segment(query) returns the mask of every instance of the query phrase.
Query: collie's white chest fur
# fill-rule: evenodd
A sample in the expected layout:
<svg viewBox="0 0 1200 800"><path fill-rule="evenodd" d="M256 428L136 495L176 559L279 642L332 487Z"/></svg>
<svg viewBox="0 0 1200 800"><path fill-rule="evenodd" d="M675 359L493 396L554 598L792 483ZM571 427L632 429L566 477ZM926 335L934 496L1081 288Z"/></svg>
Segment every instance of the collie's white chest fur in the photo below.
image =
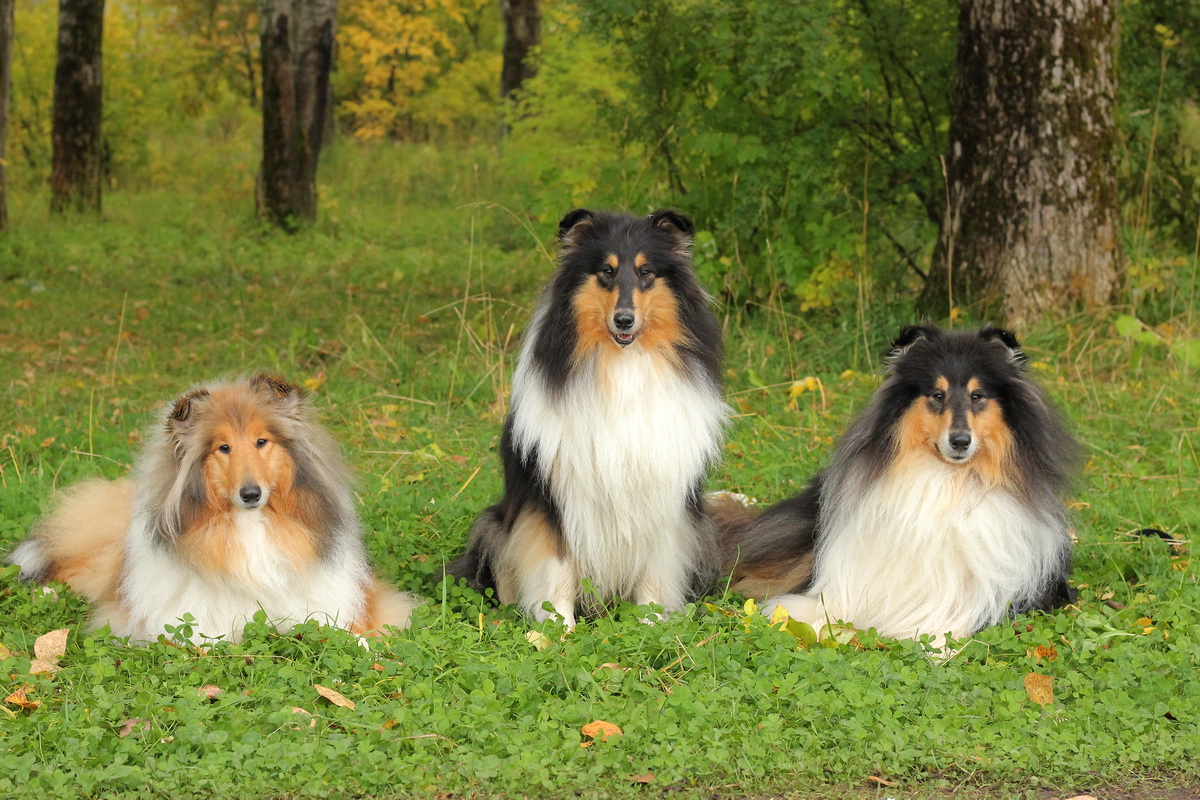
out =
<svg viewBox="0 0 1200 800"><path fill-rule="evenodd" d="M363 584L366 566L349 551L315 563L309 570L299 572L273 544L267 528L270 520L259 511L234 512L235 537L243 552L234 570L222 575L198 571L180 559L170 547L152 540L144 513L135 514L116 603L103 603L97 614L108 621L115 635L142 641L154 640L168 623L174 625L187 613L196 620L192 627L195 639L239 638L243 627L260 609L284 631L292 623L312 618L347 628L363 611Z"/></svg>
<svg viewBox="0 0 1200 800"><path fill-rule="evenodd" d="M651 600L673 608L682 603L684 566L697 558L698 541L687 510L687 498L719 453L726 410L717 388L701 377L690 375L636 345L602 361L594 360L575 369L562 394L552 397L527 352L513 375L513 445L525 458L536 450L538 472L548 480L553 498L561 511L562 534L580 577L590 579L605 597L624 597L640 603ZM662 581L641 598L650 571L662 568Z"/></svg>
<svg viewBox="0 0 1200 800"><path fill-rule="evenodd" d="M821 616L851 621L858 627L873 627L891 637L941 636L949 631L960 637L1003 619L1011 604L1027 601L1043 589L1061 559L1067 543L1054 519L1038 515L1007 490L985 487L974 473L931 458L914 465L891 469L884 477L866 486L852 480L842 487L826 487L825 525L817 554L815 581L807 595L823 604Z"/></svg>

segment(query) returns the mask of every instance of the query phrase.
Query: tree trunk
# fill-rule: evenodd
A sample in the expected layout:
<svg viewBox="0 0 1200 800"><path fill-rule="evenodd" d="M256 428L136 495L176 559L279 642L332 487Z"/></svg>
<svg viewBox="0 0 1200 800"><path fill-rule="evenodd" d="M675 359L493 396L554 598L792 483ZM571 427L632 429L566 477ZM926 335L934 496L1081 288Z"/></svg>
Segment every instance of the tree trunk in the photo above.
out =
<svg viewBox="0 0 1200 800"><path fill-rule="evenodd" d="M501 0L500 4L504 22L504 38L501 80L501 95L504 100L513 100L524 81L536 73L535 65L529 55L530 50L540 44L540 15L539 0Z"/></svg>
<svg viewBox="0 0 1200 800"><path fill-rule="evenodd" d="M940 311L954 305L979 304L983 313L1021 326L1046 313L1108 303L1116 283L1119 259L1116 171L1114 167L1117 21L1115 0L960 0L956 80L947 164L947 208L925 296L927 305Z"/></svg>
<svg viewBox="0 0 1200 800"><path fill-rule="evenodd" d="M258 211L261 218L293 231L299 223L316 220L316 171L326 129L336 29L337 0L262 0L261 55L262 59L263 151L258 190Z"/></svg>
<svg viewBox="0 0 1200 800"><path fill-rule="evenodd" d="M7 196L7 137L11 84L11 59L14 24L14 0L0 0L0 232L8 231Z"/></svg>
<svg viewBox="0 0 1200 800"><path fill-rule="evenodd" d="M101 208L102 154L101 130L102 110L102 47L104 0L59 0L57 56L54 84L52 141L53 150L51 211L59 213L70 210L99 212Z"/></svg>

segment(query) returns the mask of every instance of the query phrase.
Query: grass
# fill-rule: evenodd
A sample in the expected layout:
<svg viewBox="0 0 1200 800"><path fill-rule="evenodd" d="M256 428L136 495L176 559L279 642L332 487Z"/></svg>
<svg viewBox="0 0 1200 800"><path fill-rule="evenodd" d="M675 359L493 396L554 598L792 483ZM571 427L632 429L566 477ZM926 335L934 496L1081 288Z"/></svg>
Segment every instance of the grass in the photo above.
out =
<svg viewBox="0 0 1200 800"><path fill-rule="evenodd" d="M81 599L40 594L0 572L0 664L4 697L24 686L36 708L0 705L0 796L631 796L740 797L782 792L807 796L1066 796L1113 786L1163 797L1200 785L1199 589L1187 546L1132 535L1150 525L1189 541L1200 531L1197 380L1173 344L1197 339L1189 307L1139 339L1118 334L1111 310L1022 331L1037 374L1068 414L1090 457L1076 496L1078 604L1053 615L1027 617L985 631L944 664L915 644L861 637L859 645L806 649L725 595L655 627L637 623L642 611L624 606L564 637L552 623L535 626L465 590L438 581L444 564L461 550L470 520L501 491L496 449L519 332L551 267L546 254L560 207L540 200L493 155L379 148L335 151L326 165L322 221L294 238L276 235L251 222L247 154L205 154L180 185L109 193L103 222L50 220L37 193L15 197L12 234L0 242L0 550L22 538L56 490L86 476L123 474L155 409L192 383L233 372L268 368L314 387L317 407L354 462L369 547L380 573L430 598L409 631L368 652L343 633L306 625L286 636L252 623L243 642L201 651L164 643L133 649L86 632ZM828 456L832 442L877 384L864 338L877 353L904 315L873 300L874 318L811 319L781 296L752 315L721 308L727 344L727 395L735 413L725 459L711 483L773 502L797 490ZM72 630L60 672L29 676L35 637L60 627ZM1053 678L1054 703L1032 703L1023 683L1031 672ZM580 729L594 719L615 723L624 734L589 745ZM353 700L353 710L318 698L317 683ZM533 626L547 633L550 646L537 651L525 637ZM215 700L197 690L206 684L222 689ZM789 398L794 380L813 388Z"/></svg>

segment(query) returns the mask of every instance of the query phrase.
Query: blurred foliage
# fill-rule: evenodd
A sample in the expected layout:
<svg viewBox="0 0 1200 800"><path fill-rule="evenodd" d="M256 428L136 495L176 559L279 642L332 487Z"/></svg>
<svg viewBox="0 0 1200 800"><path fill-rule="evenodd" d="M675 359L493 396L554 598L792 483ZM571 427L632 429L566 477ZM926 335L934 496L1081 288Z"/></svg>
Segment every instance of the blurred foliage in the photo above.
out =
<svg viewBox="0 0 1200 800"><path fill-rule="evenodd" d="M810 315L846 316L858 325L898 297L897 309L922 284L943 209L942 158L946 148L958 13L955 0L742 0L544 0L538 75L527 83L516 102L504 108L498 96L502 23L493 0L344 0L340 7L334 114L339 131L356 140L499 145L515 191L502 200L514 213L544 221L574 206L618 206L640 211L671 204L694 216L701 231L695 251L704 281L725 299L747 305L782 305ZM196 134L221 143L253 173L260 83L256 0L130 0L108 4L105 37L105 147L109 187L177 181L190 156L176 150ZM1127 0L1121 7L1119 174L1129 262L1123 296L1148 319L1169 319L1190 284L1188 264L1200 211L1200 6L1192 0ZM18 0L9 160L14 187L42 187L48 176L56 7L46 0ZM502 119L510 134L498 140Z"/></svg>

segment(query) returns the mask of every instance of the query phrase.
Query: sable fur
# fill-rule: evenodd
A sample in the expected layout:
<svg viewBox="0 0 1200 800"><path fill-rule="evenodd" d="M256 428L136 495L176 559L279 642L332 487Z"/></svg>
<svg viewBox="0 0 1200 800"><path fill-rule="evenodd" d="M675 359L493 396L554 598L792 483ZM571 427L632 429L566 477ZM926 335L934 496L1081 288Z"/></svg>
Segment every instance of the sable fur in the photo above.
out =
<svg viewBox="0 0 1200 800"><path fill-rule="evenodd" d="M92 626L109 625L114 635L140 641L152 640L190 613L195 634L201 639L238 638L245 623L260 609L281 628L310 617L360 633L379 632L386 626L405 627L415 600L372 577L349 485L350 473L332 437L316 422L302 390L277 378L260 374L250 379L211 382L185 393L169 405L150 434L130 478L114 481L90 480L68 490L13 553L10 561L21 566L21 578L32 582L64 581L93 604Z"/></svg>
<svg viewBox="0 0 1200 800"><path fill-rule="evenodd" d="M446 570L480 591L493 589L501 603L515 603L539 620L548 616L542 605L548 600L569 626L575 623L582 579L592 582L603 600L616 599L660 604L668 613L695 599L716 581L721 561L717 530L701 509L701 489L708 468L719 456L727 410L720 396L721 335L705 292L698 285L690 262L691 222L670 210L646 217L580 210L567 214L560 223L558 269L535 309L514 375L512 401L499 446L505 481L504 497L475 520L467 550Z"/></svg>
<svg viewBox="0 0 1200 800"><path fill-rule="evenodd" d="M765 602L767 612L782 604L794 618L818 624L840 619L895 637L969 635L1012 614L1053 608L1068 599L1067 577L1072 547L1068 514L1063 501L1078 462L1078 448L1042 391L1026 372L1025 359L1014 336L997 328L958 332L916 326L906 328L892 345L882 385L839 442L829 465L804 491L757 516L722 505L718 510L734 589ZM972 442L953 449L954 423L935 437L912 420L969 420L975 427ZM950 418L933 397L939 386L967 405ZM962 393L974 386L980 400Z"/></svg>

